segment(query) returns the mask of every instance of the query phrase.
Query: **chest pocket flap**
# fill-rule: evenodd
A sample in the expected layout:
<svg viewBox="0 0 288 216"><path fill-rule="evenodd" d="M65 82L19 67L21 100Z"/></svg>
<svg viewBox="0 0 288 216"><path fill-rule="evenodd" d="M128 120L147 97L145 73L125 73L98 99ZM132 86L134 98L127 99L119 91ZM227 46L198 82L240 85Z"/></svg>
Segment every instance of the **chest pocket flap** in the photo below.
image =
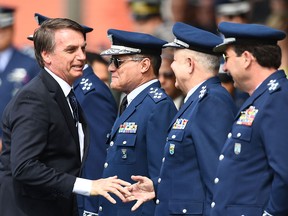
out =
<svg viewBox="0 0 288 216"><path fill-rule="evenodd" d="M177 130L173 129L175 130L170 130L172 131L168 134L167 141L182 141L183 139L184 134L184 130L180 129L175 129Z"/></svg>
<svg viewBox="0 0 288 216"><path fill-rule="evenodd" d="M126 134L118 134L116 139L115 141L115 145L123 147L134 147L136 143L136 134L128 133Z"/></svg>
<svg viewBox="0 0 288 216"><path fill-rule="evenodd" d="M235 127L232 132L232 136L234 139L238 139L246 141L250 141L251 140L252 132L252 128L250 127L244 126L240 125L242 126Z"/></svg>

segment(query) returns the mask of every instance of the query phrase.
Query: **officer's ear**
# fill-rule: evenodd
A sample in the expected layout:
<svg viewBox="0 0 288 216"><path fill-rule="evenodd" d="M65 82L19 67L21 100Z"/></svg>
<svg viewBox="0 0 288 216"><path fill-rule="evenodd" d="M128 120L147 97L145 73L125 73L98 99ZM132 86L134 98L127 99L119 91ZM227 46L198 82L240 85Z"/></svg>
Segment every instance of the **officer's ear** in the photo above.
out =
<svg viewBox="0 0 288 216"><path fill-rule="evenodd" d="M189 74L190 73L192 73L194 69L194 63L195 63L193 58L189 57L188 56L185 62L186 65L188 69Z"/></svg>
<svg viewBox="0 0 288 216"><path fill-rule="evenodd" d="M145 57L145 59L144 57L141 61L140 59L140 65L139 63L140 67L141 73L146 73L149 69L151 66L151 61L150 59Z"/></svg>

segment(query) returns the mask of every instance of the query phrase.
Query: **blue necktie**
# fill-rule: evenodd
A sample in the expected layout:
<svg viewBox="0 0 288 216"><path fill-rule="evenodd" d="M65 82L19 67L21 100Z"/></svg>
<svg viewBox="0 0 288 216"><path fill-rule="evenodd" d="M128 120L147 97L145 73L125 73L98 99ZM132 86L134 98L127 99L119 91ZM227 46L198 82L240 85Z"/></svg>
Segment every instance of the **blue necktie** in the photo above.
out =
<svg viewBox="0 0 288 216"><path fill-rule="evenodd" d="M76 126L77 126L77 122L79 122L78 104L76 97L72 88L70 92L68 95L69 100L73 113L74 121Z"/></svg>
<svg viewBox="0 0 288 216"><path fill-rule="evenodd" d="M123 113L126 108L128 103L127 96L127 95L123 97L120 107L119 112L119 116Z"/></svg>

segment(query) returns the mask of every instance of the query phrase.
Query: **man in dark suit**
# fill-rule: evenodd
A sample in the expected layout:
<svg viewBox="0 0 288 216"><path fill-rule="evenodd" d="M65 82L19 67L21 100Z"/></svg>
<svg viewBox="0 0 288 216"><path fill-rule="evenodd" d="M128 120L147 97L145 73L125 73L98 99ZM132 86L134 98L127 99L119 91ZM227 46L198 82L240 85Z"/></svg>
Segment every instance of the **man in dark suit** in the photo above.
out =
<svg viewBox="0 0 288 216"><path fill-rule="evenodd" d="M140 175L146 175L152 178L157 176L159 172L168 127L177 110L171 98L161 89L160 82L156 79L161 62L162 45L166 42L148 34L124 31L113 29L109 29L108 34L112 41L111 48L101 53L103 55L111 55L110 64L108 68L111 73L111 88L123 92L127 95L126 105L121 106L124 110L120 109L120 113L113 126L108 142L107 157L104 166L103 177L108 177L116 175L120 178L126 181L131 181L131 175L136 173ZM121 216L144 215L154 215L155 203L151 201L137 212L131 212L132 203L123 203L119 200L116 205L111 205L99 196L99 216L117 215Z"/></svg>
<svg viewBox="0 0 288 216"><path fill-rule="evenodd" d="M78 177L81 166L81 161L86 159L87 139L89 135L87 131L87 125L73 93L72 83L83 74L83 68L86 61L85 57L86 37L84 28L72 20L58 18L45 21L34 33L33 37L36 59L43 69L31 82L20 90L7 106L4 112L2 121L3 131L3 149L0 159L0 216L7 216L31 216L42 215L47 216L78 215L76 200L74 194L91 195L102 195L115 204L115 200L107 192L112 192L124 200L123 194L126 190L120 185L130 185L114 176L106 179L92 180L83 179Z"/></svg>
<svg viewBox="0 0 288 216"><path fill-rule="evenodd" d="M106 157L106 144L107 135L110 131L117 116L117 106L114 98L108 86L101 80L98 77L92 69L92 63L84 65L83 75L73 83L73 88L75 92L75 95L84 113L89 129L90 134L89 148L82 167L81 177L88 179L100 179L104 168L104 164ZM79 215L90 215L97 214L98 210L98 196L86 196L78 195L77 200L79 212ZM38 13L35 13L35 18L39 25L49 18ZM82 25L86 33L87 33L93 30L92 28Z"/></svg>
<svg viewBox="0 0 288 216"><path fill-rule="evenodd" d="M251 95L244 103L237 114L231 130L219 157L219 163L214 182L211 216L235 215L272 216L288 216L288 159L287 155L288 147L287 137L288 119L288 83L284 71L278 69L281 64L281 49L277 42L285 38L285 32L262 25L221 22L218 29L225 37L224 42L215 48L215 52L225 52L225 63L222 69L233 76L234 86Z"/></svg>
<svg viewBox="0 0 288 216"><path fill-rule="evenodd" d="M153 182L146 177L136 176L131 177L138 182L134 186L132 192L138 200L133 210L147 198L147 194L151 195L150 199L156 198L156 203L155 216L182 215L199 215L208 216L211 208L213 182L220 152L233 122L236 109L232 97L225 88L221 86L221 82L217 76L220 62L220 55L213 54L213 47L222 41L220 37L211 33L183 23L177 22L173 27L173 32L176 37L174 41L163 46L166 47L174 47L174 60L171 65L176 77L176 86L182 90L186 95L183 104L171 123L169 127L169 131L164 151L164 156L158 180ZM141 193L145 195L137 197L138 190L145 186L148 193Z"/></svg>
<svg viewBox="0 0 288 216"><path fill-rule="evenodd" d="M14 17L15 9L5 6L0 6L0 64L0 93L1 97L0 104L0 118L2 115L5 107L18 90L30 81L34 77L36 76L40 69L38 65L36 60L24 54L17 49L13 46L14 24ZM1 153L2 134L2 130L0 126L0 151Z"/></svg>

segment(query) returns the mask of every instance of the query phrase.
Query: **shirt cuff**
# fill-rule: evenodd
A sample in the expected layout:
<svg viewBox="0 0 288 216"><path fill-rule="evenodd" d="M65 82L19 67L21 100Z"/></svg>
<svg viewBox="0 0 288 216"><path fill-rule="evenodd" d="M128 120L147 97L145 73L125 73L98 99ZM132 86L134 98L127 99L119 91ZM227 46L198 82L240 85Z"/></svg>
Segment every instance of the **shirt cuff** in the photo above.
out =
<svg viewBox="0 0 288 216"><path fill-rule="evenodd" d="M90 196L90 194L92 186L92 180L85 179L81 178L76 178L76 180L74 184L73 190L73 194L74 193L86 196Z"/></svg>

